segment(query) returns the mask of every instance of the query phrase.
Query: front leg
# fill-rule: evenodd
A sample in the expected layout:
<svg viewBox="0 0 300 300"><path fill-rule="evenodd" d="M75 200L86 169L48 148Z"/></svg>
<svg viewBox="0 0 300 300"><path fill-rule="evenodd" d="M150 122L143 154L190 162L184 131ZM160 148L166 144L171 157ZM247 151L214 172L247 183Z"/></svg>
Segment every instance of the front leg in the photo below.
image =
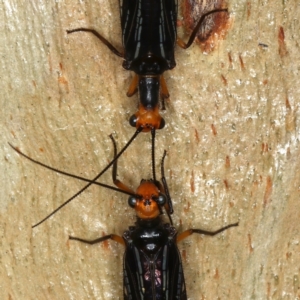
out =
<svg viewBox="0 0 300 300"><path fill-rule="evenodd" d="M86 240L81 238L70 236L69 237L70 240L74 240L78 241L92 245L94 244L103 242L109 239L110 239L117 242L122 245L125 246L125 242L123 238L120 236L113 234L109 234L111 235L108 235L98 238L94 240Z"/></svg>
<svg viewBox="0 0 300 300"><path fill-rule="evenodd" d="M81 31L85 32L89 32L96 36L100 41L108 47L110 51L114 53L116 55L122 58L124 58L124 54L119 51L105 38L96 31L97 30L86 28L77 28L75 29L66 31L67 33L68 34L76 32L81 32Z"/></svg>

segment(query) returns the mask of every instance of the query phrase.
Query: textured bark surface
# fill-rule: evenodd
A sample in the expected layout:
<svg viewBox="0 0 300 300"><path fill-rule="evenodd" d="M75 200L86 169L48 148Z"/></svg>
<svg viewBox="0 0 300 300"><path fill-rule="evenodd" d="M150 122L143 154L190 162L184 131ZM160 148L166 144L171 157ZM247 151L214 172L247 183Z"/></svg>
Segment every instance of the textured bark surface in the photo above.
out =
<svg viewBox="0 0 300 300"><path fill-rule="evenodd" d="M175 208L174 221L179 231L192 227L213 230L239 220L240 225L214 237L193 236L180 244L189 299L299 299L300 234L299 113L299 60L300 7L297 1L251 1L227 0L232 24L224 40L209 55L205 55L196 44L187 50L176 49L177 67L165 75L171 96L165 112L166 127L157 133L157 158L167 149L166 173ZM48 221L33 230L30 226L37 222L80 189L85 184L47 170L21 157L8 146L8 141L29 155L49 165L74 173L91 178L106 165L112 156L112 146L107 134L114 133L119 145L123 146L135 130L128 125L128 118L136 109L137 97L127 98L125 93L133 75L121 68L122 60L114 55L94 37L85 33L75 33L67 37L66 30L82 26L95 28L121 50L118 0L76 1L49 1L41 0L24 2L12 0L0 3L1 23L0 45L1 61L1 183L1 202L0 299L122 299L122 247L112 242L91 246L67 240L70 234L91 239L109 233L120 234L135 221L134 213L127 205L127 197L93 186ZM135 189L141 179L151 176L149 134L142 134L122 157L119 164L119 177ZM105 183L112 183L109 171L100 180Z"/></svg>

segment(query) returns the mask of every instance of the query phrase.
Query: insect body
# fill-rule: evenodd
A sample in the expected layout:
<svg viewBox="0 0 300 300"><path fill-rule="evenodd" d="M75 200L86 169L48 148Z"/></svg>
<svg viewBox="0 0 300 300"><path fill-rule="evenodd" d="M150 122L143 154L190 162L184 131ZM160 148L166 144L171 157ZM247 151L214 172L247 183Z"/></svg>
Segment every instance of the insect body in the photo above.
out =
<svg viewBox="0 0 300 300"><path fill-rule="evenodd" d="M72 236L69 236L70 240L76 240L84 243L93 244L99 243L110 239L121 244L125 247L123 270L124 296L124 300L144 300L179 299L183 300L187 299L183 268L180 253L176 244L194 233L203 234L213 236L231 227L238 226L238 223L230 224L215 231L208 231L200 229L190 229L178 234L175 228L171 225L172 221L170 215L170 206L172 203L164 173L164 160L166 152L164 154L161 165L162 182L155 180L142 180L136 192L117 179L117 160L113 160L113 168L112 175L113 181L117 188L63 172L36 161L22 153L21 151L13 147L18 153L34 162L60 173L114 190L130 195L128 200L129 206L135 209L137 219L135 225L131 227L123 233L122 237L115 234L111 234L92 240L88 240ZM170 223L165 223L161 216L163 209L165 209L170 219ZM33 228L38 225L48 218L49 216L33 226ZM116 158L117 152L116 147L114 143L115 156Z"/></svg>
<svg viewBox="0 0 300 300"><path fill-rule="evenodd" d="M196 34L206 17L212 13L228 11L225 9L216 9L202 15L191 35L187 43L177 38L176 21L177 23L177 10L178 6L176 0L123 0L120 6L120 8L123 48L123 52L118 51L109 41L93 29L85 28L79 28L67 31L67 33L72 33L82 31L93 33L99 39L115 54L124 59L123 65L124 69L133 71L135 75L126 95L130 97L139 91L139 109L130 119L130 124L137 128L142 128L142 131L147 132L153 129L160 129L164 127L165 123L159 112L159 98L162 98L164 108L164 100L170 96L163 75L165 71L173 69L176 66L174 53L176 41L180 47L186 49L190 47L195 38Z"/></svg>
<svg viewBox="0 0 300 300"><path fill-rule="evenodd" d="M81 238L70 236L70 240L76 240L84 243L93 244L105 241L111 239L125 246L124 262L123 267L124 300L140 300L187 299L182 262L177 243L194 233L210 235L213 236L231 227L239 225L237 223L231 224L220 229L212 232L199 229L190 229L178 234L175 228L168 223L164 223L161 217L162 206L168 209L166 205L170 199L167 184L164 175L164 169L163 165L166 152L164 154L161 167L162 171L163 184L153 180L142 180L140 185L135 193L121 182L117 178L117 160L114 164L113 175L113 182L121 189L136 196L130 196L128 202L131 207L135 209L137 218L136 224L125 231L122 237L114 234L107 235L93 240L86 240Z"/></svg>
<svg viewBox="0 0 300 300"><path fill-rule="evenodd" d="M143 180L137 190L137 195L143 198L133 197L129 197L129 203L131 207L135 208L137 216L137 221L135 225L124 232L122 237L112 234L90 241L70 236L70 239L92 244L98 243L106 240L111 239L120 243L125 246L124 263L123 267L124 299L186 299L185 285L180 255L176 245L176 229L168 224L164 224L160 216L160 211L166 200L166 196L162 194L153 180Z"/></svg>
<svg viewBox="0 0 300 300"><path fill-rule="evenodd" d="M163 128L165 124L164 119L160 116L158 110L159 96L160 92L162 99L168 98L169 94L162 73L175 67L174 49L176 40L177 3L174 1L153 1L149 0L143 1L139 0L135 1L124 0L122 4L121 11L121 22L124 52L124 58L123 67L127 70L131 70L136 74L129 92L129 97L138 87L140 98L139 111L130 118L130 124L135 127L144 126L146 131L151 126L157 129Z"/></svg>

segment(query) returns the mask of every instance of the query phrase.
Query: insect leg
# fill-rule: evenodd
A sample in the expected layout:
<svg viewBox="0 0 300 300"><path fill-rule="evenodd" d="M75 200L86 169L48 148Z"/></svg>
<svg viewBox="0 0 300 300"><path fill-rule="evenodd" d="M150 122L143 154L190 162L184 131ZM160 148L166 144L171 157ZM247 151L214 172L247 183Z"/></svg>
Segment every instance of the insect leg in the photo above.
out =
<svg viewBox="0 0 300 300"><path fill-rule="evenodd" d="M162 110L165 110L165 99L168 99L170 95L169 94L169 93L166 82L163 75L161 75L160 78L160 84L161 88L160 90L160 94L162 101Z"/></svg>
<svg viewBox="0 0 300 300"><path fill-rule="evenodd" d="M160 94L162 99L168 99L170 95L169 94L169 93L166 82L163 75L161 75L160 78L160 83L161 87Z"/></svg>
<svg viewBox="0 0 300 300"><path fill-rule="evenodd" d="M217 9L210 11L202 15L196 26L193 30L187 43L186 43L182 40L179 38L177 39L177 43L181 48L186 49L190 47L194 40L198 31L200 28L204 20L208 15L219 12L228 12L228 9Z"/></svg>
<svg viewBox="0 0 300 300"><path fill-rule="evenodd" d="M109 239L113 240L124 246L125 246L125 242L123 238L120 236L113 234L109 234L111 235L108 235L98 238L94 240L86 240L81 238L70 236L69 237L70 240L74 240L89 244L91 244L91 245L105 241Z"/></svg>
<svg viewBox="0 0 300 300"><path fill-rule="evenodd" d="M236 223L230 224L215 231L208 231L200 229L189 229L183 232L178 235L177 236L176 241L177 243L183 240L194 233L202 234L206 235L213 236L226 230L229 228L238 226L239 223L238 222Z"/></svg>
<svg viewBox="0 0 300 300"><path fill-rule="evenodd" d="M129 87L127 93L127 97L130 97L134 95L138 90L138 84L139 76L136 74L135 74Z"/></svg>
<svg viewBox="0 0 300 300"><path fill-rule="evenodd" d="M89 32L96 36L100 41L108 47L110 51L114 53L116 55L120 57L124 58L124 57L123 53L122 53L115 48L108 40L101 35L95 30L94 29L82 28L78 28L71 30L66 30L67 34L70 34L76 32L81 32L81 31L85 32Z"/></svg>

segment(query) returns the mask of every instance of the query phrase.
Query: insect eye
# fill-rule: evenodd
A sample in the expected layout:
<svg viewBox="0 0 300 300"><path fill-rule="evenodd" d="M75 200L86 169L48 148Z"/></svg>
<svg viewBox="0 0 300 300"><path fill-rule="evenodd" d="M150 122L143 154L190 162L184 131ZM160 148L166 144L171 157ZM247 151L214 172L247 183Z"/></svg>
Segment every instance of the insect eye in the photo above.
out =
<svg viewBox="0 0 300 300"><path fill-rule="evenodd" d="M128 198L128 203L130 207L134 208L135 207L137 203L137 199L135 197L131 196Z"/></svg>
<svg viewBox="0 0 300 300"><path fill-rule="evenodd" d="M137 119L138 118L134 115L132 115L129 120L129 122L132 127L136 127Z"/></svg>
<svg viewBox="0 0 300 300"><path fill-rule="evenodd" d="M157 197L156 201L159 206L163 206L166 202L166 196L162 194L161 194Z"/></svg>

